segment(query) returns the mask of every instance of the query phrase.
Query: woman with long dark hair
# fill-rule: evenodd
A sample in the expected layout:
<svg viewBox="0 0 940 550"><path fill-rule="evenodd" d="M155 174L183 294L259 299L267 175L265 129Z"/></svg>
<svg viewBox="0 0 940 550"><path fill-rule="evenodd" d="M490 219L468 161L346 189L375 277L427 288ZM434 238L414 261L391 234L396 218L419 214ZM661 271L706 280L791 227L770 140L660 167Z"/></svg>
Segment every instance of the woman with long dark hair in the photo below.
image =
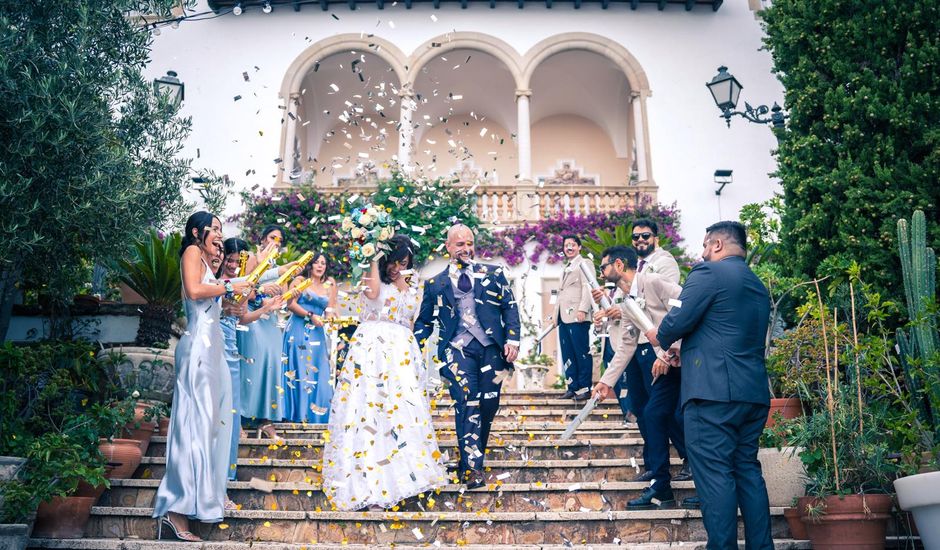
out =
<svg viewBox="0 0 940 550"><path fill-rule="evenodd" d="M283 354L287 358L281 383L284 390L284 420L296 422L326 423L329 417L329 407L333 392L330 379L332 373L329 358L329 343L324 327L328 319L335 316L338 289L334 280L328 275L329 261L326 255L321 252L306 266L302 277L296 278L291 286L295 287L305 279L310 279L311 283L301 294L296 301L288 306L291 316L284 335Z"/></svg>
<svg viewBox="0 0 940 550"><path fill-rule="evenodd" d="M329 425L330 440L325 444L322 469L324 493L339 510L376 509L389 508L404 499L446 484L447 478L435 436L427 391L427 368L412 330L419 299L417 288L411 284L408 274L413 267L412 245L408 237L397 235L388 241L388 250L382 258L372 263L370 273L363 279L364 289L361 303L360 324L351 342L349 352L343 364L330 412Z"/></svg>
<svg viewBox="0 0 940 550"><path fill-rule="evenodd" d="M224 516L231 435L232 385L223 355L224 344L220 323L221 306L219 297L230 299L250 288L247 282L218 281L210 267L210 261L221 252L222 228L219 218L207 212L198 212L190 216L186 224L180 252L181 260L182 295L187 327L175 350L176 381L166 451L166 471L159 486L154 507L154 517L160 518L159 531L165 526L181 541L200 541L198 537L189 531L189 518L211 523L220 522Z"/></svg>

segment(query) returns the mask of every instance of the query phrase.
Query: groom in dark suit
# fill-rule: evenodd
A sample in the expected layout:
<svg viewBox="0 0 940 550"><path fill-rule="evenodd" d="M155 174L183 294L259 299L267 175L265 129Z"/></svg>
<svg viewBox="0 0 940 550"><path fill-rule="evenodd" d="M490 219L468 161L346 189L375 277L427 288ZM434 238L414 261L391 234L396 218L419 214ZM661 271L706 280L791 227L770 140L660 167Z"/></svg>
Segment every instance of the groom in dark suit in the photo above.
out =
<svg viewBox="0 0 940 550"><path fill-rule="evenodd" d="M442 377L448 380L450 394L455 403L455 419L459 450L458 471L471 489L484 485L483 463L490 427L499 407L499 393L502 380L518 353L520 329L520 319L511 288L500 267L474 263L474 234L468 227L458 224L450 227L445 245L452 261L447 268L426 282L419 314L414 327L415 337L422 346L431 335L436 324L439 328L439 342L437 352Z"/></svg>
<svg viewBox="0 0 940 550"><path fill-rule="evenodd" d="M666 349L681 338L681 404L684 416L686 445L701 503L709 550L737 550L737 511L739 506L744 521L747 550L772 550L774 546L771 534L768 497L757 456L759 439L768 416L770 398L764 356L770 306L768 290L746 264L746 230L739 222L723 221L707 227L702 256L705 262L694 267L687 278L679 298L658 327L647 334L651 341Z"/></svg>

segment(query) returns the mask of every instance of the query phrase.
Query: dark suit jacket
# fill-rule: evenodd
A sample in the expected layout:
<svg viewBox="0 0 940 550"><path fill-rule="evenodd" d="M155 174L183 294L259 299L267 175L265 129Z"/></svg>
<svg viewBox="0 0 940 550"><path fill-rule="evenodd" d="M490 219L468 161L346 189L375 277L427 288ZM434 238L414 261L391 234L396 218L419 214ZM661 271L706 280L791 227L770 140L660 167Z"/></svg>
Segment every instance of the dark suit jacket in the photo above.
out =
<svg viewBox="0 0 940 550"><path fill-rule="evenodd" d="M681 338L682 397L680 402L684 405L689 399L701 399L722 402L745 402L769 405L770 397L764 355L770 308L769 294L763 284L740 257L728 257L720 261L703 263L694 267L687 278L679 298L681 305L671 309L659 326L657 338L664 350Z"/></svg>
<svg viewBox="0 0 940 550"><path fill-rule="evenodd" d="M500 267L478 263L473 266L473 290L476 304L475 313L482 327L497 343L501 349L507 341L520 342L520 320L517 306L511 288ZM430 279L425 283L423 296L418 317L415 322L414 333L421 347L433 332L435 322L440 323L440 338L437 354L438 358L445 358L445 351L455 334L460 321L448 266L445 270Z"/></svg>

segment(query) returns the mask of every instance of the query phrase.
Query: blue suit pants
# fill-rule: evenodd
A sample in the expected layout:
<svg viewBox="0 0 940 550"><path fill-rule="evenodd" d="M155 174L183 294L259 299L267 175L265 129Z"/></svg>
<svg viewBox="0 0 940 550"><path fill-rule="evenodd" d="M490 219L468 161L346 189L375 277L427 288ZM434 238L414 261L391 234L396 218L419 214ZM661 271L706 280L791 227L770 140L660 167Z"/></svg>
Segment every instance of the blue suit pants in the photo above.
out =
<svg viewBox="0 0 940 550"><path fill-rule="evenodd" d="M589 331L591 323L587 321L571 323L559 322L558 327L562 361L565 366L565 377L570 380L568 384L568 391L575 392L584 389L590 390L592 385L592 378L593 362L589 353Z"/></svg>
<svg viewBox="0 0 940 550"><path fill-rule="evenodd" d="M499 396L501 385L494 381L496 372L505 369L506 365L500 348L496 343L485 347L474 339L460 350L451 347L447 348L452 357L440 369L441 377L449 381L449 393L455 404L455 426L459 450L459 458L458 471L462 474L468 470L482 470L490 428L499 408Z"/></svg>
<svg viewBox="0 0 940 550"><path fill-rule="evenodd" d="M768 495L757 456L759 439L768 415L768 406L754 403L713 401L694 399L684 405L685 432L691 464L695 475L695 484L702 501L702 513L708 537L707 550L737 550L737 513L739 506L744 523L746 550L772 550L774 546L772 539Z"/></svg>
<svg viewBox="0 0 940 550"><path fill-rule="evenodd" d="M681 383L681 368L670 368L667 374L660 376L648 389L649 398L644 409L644 421L646 428L645 441L647 462L645 467L654 474L653 488L658 491L669 488L671 479L670 466L669 443L671 439L680 457L686 457L685 437L682 424L676 413L680 397Z"/></svg>

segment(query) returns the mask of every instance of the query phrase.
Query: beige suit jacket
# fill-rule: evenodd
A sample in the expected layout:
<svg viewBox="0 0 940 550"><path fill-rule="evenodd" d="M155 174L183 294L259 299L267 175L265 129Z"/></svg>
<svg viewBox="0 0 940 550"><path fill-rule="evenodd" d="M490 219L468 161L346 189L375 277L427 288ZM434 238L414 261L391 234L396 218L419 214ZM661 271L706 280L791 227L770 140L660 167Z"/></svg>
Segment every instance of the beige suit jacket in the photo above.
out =
<svg viewBox="0 0 940 550"><path fill-rule="evenodd" d="M669 300L677 300L682 291L681 287L660 275L647 272L636 273L637 297L646 301L644 311L649 317L657 328L672 306ZM600 381L609 386L613 387L633 357L639 342L640 331L631 325L625 309L621 304L621 311L623 316L621 337L615 348L615 354Z"/></svg>
<svg viewBox="0 0 940 550"><path fill-rule="evenodd" d="M679 284L680 272L677 262L670 252L658 247L645 258L641 258L646 262L644 266L643 273L656 273L673 282Z"/></svg>
<svg viewBox="0 0 940 550"><path fill-rule="evenodd" d="M564 270L552 319L556 324L560 322L569 323L578 322L576 316L578 311L585 312L585 320L590 322L593 302L590 291L591 286L584 276L580 267L580 263L586 263L589 273L593 274L595 270L592 262L584 257L576 256Z"/></svg>

